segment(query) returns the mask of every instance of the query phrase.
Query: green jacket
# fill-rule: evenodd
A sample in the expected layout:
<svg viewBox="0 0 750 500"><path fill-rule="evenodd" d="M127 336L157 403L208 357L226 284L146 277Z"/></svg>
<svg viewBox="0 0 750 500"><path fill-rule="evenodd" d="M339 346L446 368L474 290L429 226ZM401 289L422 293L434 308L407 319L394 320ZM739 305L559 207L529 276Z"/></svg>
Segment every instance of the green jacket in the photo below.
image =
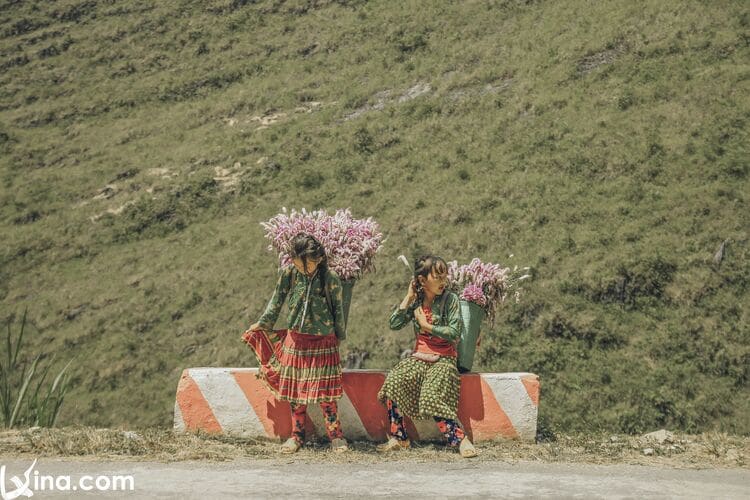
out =
<svg viewBox="0 0 750 500"><path fill-rule="evenodd" d="M446 290L442 293L447 293L444 318L440 317L441 302L443 299L442 295L435 297L431 306L433 321L433 325L432 334L443 339L453 342L457 342L460 338L462 327L462 321L458 296L454 293ZM414 306L405 309L396 308L390 318L389 326L391 330L397 330L402 328L411 321L413 325L416 336L420 330L419 325L414 316Z"/></svg>
<svg viewBox="0 0 750 500"><path fill-rule="evenodd" d="M258 322L263 329L272 329L278 318L284 301L288 299L288 305L287 328L296 330L306 334L323 335L336 334L340 341L346 338L346 326L344 322L343 291L340 278L335 272L329 269L326 275L326 285L328 289L335 318L333 317L318 273L313 276L312 280L300 272L292 265L279 270L278 278L273 295ZM305 298L308 294L308 286L310 286L306 312L305 311ZM304 324L300 324L303 319L304 312Z"/></svg>

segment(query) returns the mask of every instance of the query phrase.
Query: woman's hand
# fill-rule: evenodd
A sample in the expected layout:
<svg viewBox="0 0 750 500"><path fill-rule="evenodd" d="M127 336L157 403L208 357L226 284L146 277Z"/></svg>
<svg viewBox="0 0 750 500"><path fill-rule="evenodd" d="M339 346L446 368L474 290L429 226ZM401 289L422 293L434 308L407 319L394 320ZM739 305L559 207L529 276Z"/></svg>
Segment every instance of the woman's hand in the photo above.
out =
<svg viewBox="0 0 750 500"><path fill-rule="evenodd" d="M415 318L419 325L421 330L426 332L431 333L432 329L432 325L428 322L424 310L419 306L414 312Z"/></svg>
<svg viewBox="0 0 750 500"><path fill-rule="evenodd" d="M248 328L248 331L252 331L259 330L261 329L260 325L257 322L253 324Z"/></svg>

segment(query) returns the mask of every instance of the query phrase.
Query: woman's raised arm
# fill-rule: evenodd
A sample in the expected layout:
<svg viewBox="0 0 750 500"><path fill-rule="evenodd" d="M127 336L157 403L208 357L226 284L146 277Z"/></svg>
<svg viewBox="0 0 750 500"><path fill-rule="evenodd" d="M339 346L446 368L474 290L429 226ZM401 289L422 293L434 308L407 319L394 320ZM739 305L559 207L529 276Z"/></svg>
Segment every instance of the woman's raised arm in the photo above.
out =
<svg viewBox="0 0 750 500"><path fill-rule="evenodd" d="M392 314L389 321L389 326L391 330L397 330L402 328L414 318L414 313L412 305L417 298L415 283L414 278L409 282L407 293L398 308L395 309Z"/></svg>

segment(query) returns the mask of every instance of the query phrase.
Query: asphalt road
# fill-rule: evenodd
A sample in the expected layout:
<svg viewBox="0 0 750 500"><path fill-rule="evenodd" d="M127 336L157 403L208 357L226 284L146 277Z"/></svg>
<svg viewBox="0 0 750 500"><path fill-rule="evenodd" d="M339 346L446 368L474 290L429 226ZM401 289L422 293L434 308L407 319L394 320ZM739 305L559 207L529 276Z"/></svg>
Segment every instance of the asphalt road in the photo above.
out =
<svg viewBox="0 0 750 500"><path fill-rule="evenodd" d="M6 497L25 482L24 472L28 471L29 489L20 499L25 500L31 491L34 500L50 498L120 498L199 499L260 498L446 498L464 496L483 498L736 498L750 499L750 469L722 469L690 470L628 465L602 466L571 464L511 463L501 462L422 463L400 462L368 464L344 463L303 463L292 458L285 460L239 460L231 462L164 462L92 461L61 459L39 459L31 470L32 460L0 458L0 466L5 466L4 477ZM96 485L114 484L113 476L132 476L133 491L96 491ZM55 485L64 491L40 490L46 475ZM82 491L80 486L95 488L91 491Z"/></svg>

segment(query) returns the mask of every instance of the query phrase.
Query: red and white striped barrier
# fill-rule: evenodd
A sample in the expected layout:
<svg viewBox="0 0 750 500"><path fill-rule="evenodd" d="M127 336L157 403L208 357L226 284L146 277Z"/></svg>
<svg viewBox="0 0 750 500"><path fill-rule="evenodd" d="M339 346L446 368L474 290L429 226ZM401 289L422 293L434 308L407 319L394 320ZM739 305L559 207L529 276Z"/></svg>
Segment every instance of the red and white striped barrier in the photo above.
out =
<svg viewBox="0 0 750 500"><path fill-rule="evenodd" d="M174 428L178 431L201 430L212 433L223 433L246 437L288 438L291 434L290 407L286 401L277 401L256 376L257 368L193 368L184 370L178 385L174 414ZM536 434L540 384L537 375L526 373L510 373L486 374L471 373L462 375L459 405L459 419L474 442L505 438L534 441ZM386 410L378 401L376 396L385 379L386 372L379 370L344 370L343 379L344 395L338 403L339 414L345 438L381 441L385 439L388 421ZM426 440L441 439L436 424L431 420L411 420L405 417L405 425L411 437ZM322 413L318 405L308 405L308 433L325 436Z"/></svg>

